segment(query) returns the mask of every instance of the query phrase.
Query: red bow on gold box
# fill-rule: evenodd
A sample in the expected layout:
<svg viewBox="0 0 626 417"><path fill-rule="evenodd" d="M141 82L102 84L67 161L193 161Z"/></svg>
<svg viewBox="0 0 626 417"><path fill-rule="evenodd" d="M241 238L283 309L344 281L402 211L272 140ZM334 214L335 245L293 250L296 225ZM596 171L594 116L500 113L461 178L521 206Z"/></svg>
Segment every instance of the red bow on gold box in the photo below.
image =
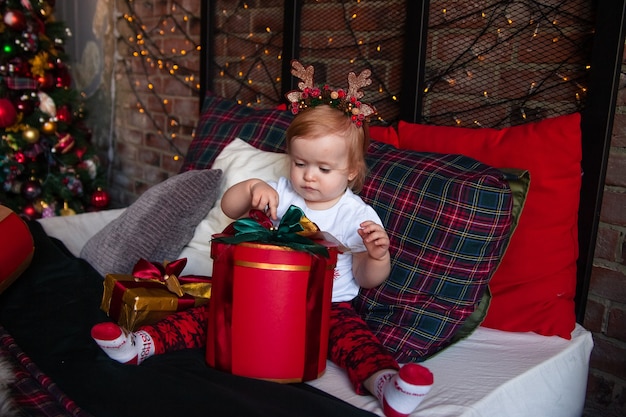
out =
<svg viewBox="0 0 626 417"><path fill-rule="evenodd" d="M135 330L142 325L153 324L171 314L176 312L207 303L211 295L212 286L210 277L193 275L179 276L186 263L186 257L163 265L142 259L135 265L132 275L122 274L107 274L104 281L104 289L101 307L107 314L121 326L129 330Z"/></svg>

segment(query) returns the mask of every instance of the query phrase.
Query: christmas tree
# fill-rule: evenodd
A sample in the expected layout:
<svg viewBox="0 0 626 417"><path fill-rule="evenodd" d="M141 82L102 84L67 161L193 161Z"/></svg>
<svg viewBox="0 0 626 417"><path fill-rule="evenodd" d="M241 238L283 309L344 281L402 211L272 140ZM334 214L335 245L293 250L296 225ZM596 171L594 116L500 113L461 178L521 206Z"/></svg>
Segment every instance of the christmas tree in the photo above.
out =
<svg viewBox="0 0 626 417"><path fill-rule="evenodd" d="M110 197L105 188L105 178L94 146L90 143L91 135L84 122L86 116L80 94L71 87L72 82L64 47L69 32L64 23L55 20L53 14L55 0L0 0L0 134L0 203L29 219L71 214L107 207Z"/></svg>

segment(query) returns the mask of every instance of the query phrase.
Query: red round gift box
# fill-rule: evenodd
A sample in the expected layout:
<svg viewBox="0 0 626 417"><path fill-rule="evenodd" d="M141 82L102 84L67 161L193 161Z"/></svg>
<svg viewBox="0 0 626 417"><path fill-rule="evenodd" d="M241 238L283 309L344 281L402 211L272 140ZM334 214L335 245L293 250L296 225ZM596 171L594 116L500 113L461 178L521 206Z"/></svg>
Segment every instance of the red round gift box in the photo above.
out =
<svg viewBox="0 0 626 417"><path fill-rule="evenodd" d="M329 250L329 259L275 245L244 242L236 245L213 242L210 256L214 258L212 295L210 303L206 359L209 365L232 374L284 383L300 382L318 378L324 373L326 364L330 310L334 269L337 257L337 247L329 242L323 242Z"/></svg>
<svg viewBox="0 0 626 417"><path fill-rule="evenodd" d="M34 251L34 246L33 239L28 227L22 219L15 213L7 207L0 205L0 293L6 290L19 276L29 265L32 259Z"/></svg>

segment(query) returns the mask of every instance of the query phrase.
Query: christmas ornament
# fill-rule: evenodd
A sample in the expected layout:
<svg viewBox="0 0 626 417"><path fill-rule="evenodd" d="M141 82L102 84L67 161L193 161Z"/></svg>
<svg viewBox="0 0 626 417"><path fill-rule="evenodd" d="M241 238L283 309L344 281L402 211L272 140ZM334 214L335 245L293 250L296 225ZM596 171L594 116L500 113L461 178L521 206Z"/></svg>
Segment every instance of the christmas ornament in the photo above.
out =
<svg viewBox="0 0 626 417"><path fill-rule="evenodd" d="M5 13L4 18L4 23L10 28L18 32L23 31L26 27L26 19L24 13L19 10L10 10Z"/></svg>
<svg viewBox="0 0 626 417"><path fill-rule="evenodd" d="M25 161L26 163L26 155L24 155L24 152L19 152L18 150L13 156L14 159L15 157L15 162L19 163L17 164L23 164Z"/></svg>
<svg viewBox="0 0 626 417"><path fill-rule="evenodd" d="M58 120L64 123L69 124L71 123L72 119L72 114L70 108L66 105L62 105L56 112L56 116Z"/></svg>
<svg viewBox="0 0 626 417"><path fill-rule="evenodd" d="M41 128L41 130L44 134L51 135L55 133L57 128L56 122L50 121L46 121L48 122L44 122Z"/></svg>
<svg viewBox="0 0 626 417"><path fill-rule="evenodd" d="M44 210L48 205L44 199L40 198L36 198L32 203L34 207L38 214L42 214Z"/></svg>
<svg viewBox="0 0 626 417"><path fill-rule="evenodd" d="M39 101L39 109L43 112L51 117L55 117L57 113L56 105L54 101L47 93L41 91L37 93Z"/></svg>
<svg viewBox="0 0 626 417"><path fill-rule="evenodd" d="M31 201L38 197L42 192L42 188L40 182L36 178L32 177L30 179L22 184L21 191L22 196L27 200Z"/></svg>
<svg viewBox="0 0 626 417"><path fill-rule="evenodd" d="M57 152L63 154L67 153L74 147L75 143L75 139L69 133L61 134L62 135L57 134L58 141L53 147L53 152Z"/></svg>
<svg viewBox="0 0 626 417"><path fill-rule="evenodd" d="M60 215L62 216L66 216L75 215L76 213L73 209L69 208L68 202L66 200L64 203L63 209L60 210Z"/></svg>
<svg viewBox="0 0 626 417"><path fill-rule="evenodd" d="M66 177L63 181L63 182L71 193L76 196L76 195L80 195L83 193L83 189L82 182L78 178L69 176L71 177Z"/></svg>
<svg viewBox="0 0 626 417"><path fill-rule="evenodd" d="M32 203L28 203L23 207L22 211L22 215L26 217L27 219L32 220L37 218L38 214L35 208Z"/></svg>
<svg viewBox="0 0 626 417"><path fill-rule="evenodd" d="M90 178L93 180L96 178L97 174L97 170L99 163L99 159L97 156L93 156L92 158L82 161L78 166L83 169L85 169L88 173Z"/></svg>
<svg viewBox="0 0 626 417"><path fill-rule="evenodd" d="M54 207L48 205L44 208L43 209L41 215L42 218L55 217L55 214Z"/></svg>
<svg viewBox="0 0 626 417"><path fill-rule="evenodd" d="M17 113L15 108L13 104L9 99L5 98L0 98L0 128L5 128L11 126L16 122L17 118Z"/></svg>
<svg viewBox="0 0 626 417"><path fill-rule="evenodd" d="M30 1L28 0L21 0L21 2L22 6L28 10L32 10L32 5Z"/></svg>
<svg viewBox="0 0 626 417"><path fill-rule="evenodd" d="M22 136L24 140L30 144L33 144L38 142L40 137L40 133L38 129L29 126L22 131Z"/></svg>
<svg viewBox="0 0 626 417"><path fill-rule="evenodd" d="M45 75L47 70L50 69L49 56L48 52L42 51L29 60L31 66L31 70L34 75L41 77Z"/></svg>
<svg viewBox="0 0 626 417"><path fill-rule="evenodd" d="M108 192L104 190L99 186L96 191L92 194L91 201L92 205L97 208L102 209L108 206L110 202L110 196Z"/></svg>

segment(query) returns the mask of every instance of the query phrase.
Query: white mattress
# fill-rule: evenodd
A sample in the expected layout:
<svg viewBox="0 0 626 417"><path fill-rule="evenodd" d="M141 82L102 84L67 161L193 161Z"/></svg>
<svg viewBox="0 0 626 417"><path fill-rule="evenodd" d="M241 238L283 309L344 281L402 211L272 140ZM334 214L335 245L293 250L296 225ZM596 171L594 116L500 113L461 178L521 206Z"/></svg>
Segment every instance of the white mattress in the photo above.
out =
<svg viewBox="0 0 626 417"><path fill-rule="evenodd" d="M480 327L470 336L423 363L434 373L435 381L432 390L411 416L452 417L580 417L583 411L590 354L593 346L591 333L578 324L569 341L558 337L546 337L531 333L511 333ZM39 220L48 234L63 241L71 252L78 256L83 245L90 237L121 213L122 209L88 213L74 216L50 218ZM309 383L314 386L358 407L384 416L375 397L356 395L344 372L332 363L328 361L326 373L319 379Z"/></svg>
<svg viewBox="0 0 626 417"><path fill-rule="evenodd" d="M434 386L424 400L410 416L447 417L580 417L584 406L589 359L593 343L591 333L578 324L569 341L558 337L546 337L531 333L511 333L480 327L470 336L424 362L434 375ZM314 386L359 407L383 416L382 411L374 397L356 395L343 371L328 361L326 373L319 379L309 383Z"/></svg>

